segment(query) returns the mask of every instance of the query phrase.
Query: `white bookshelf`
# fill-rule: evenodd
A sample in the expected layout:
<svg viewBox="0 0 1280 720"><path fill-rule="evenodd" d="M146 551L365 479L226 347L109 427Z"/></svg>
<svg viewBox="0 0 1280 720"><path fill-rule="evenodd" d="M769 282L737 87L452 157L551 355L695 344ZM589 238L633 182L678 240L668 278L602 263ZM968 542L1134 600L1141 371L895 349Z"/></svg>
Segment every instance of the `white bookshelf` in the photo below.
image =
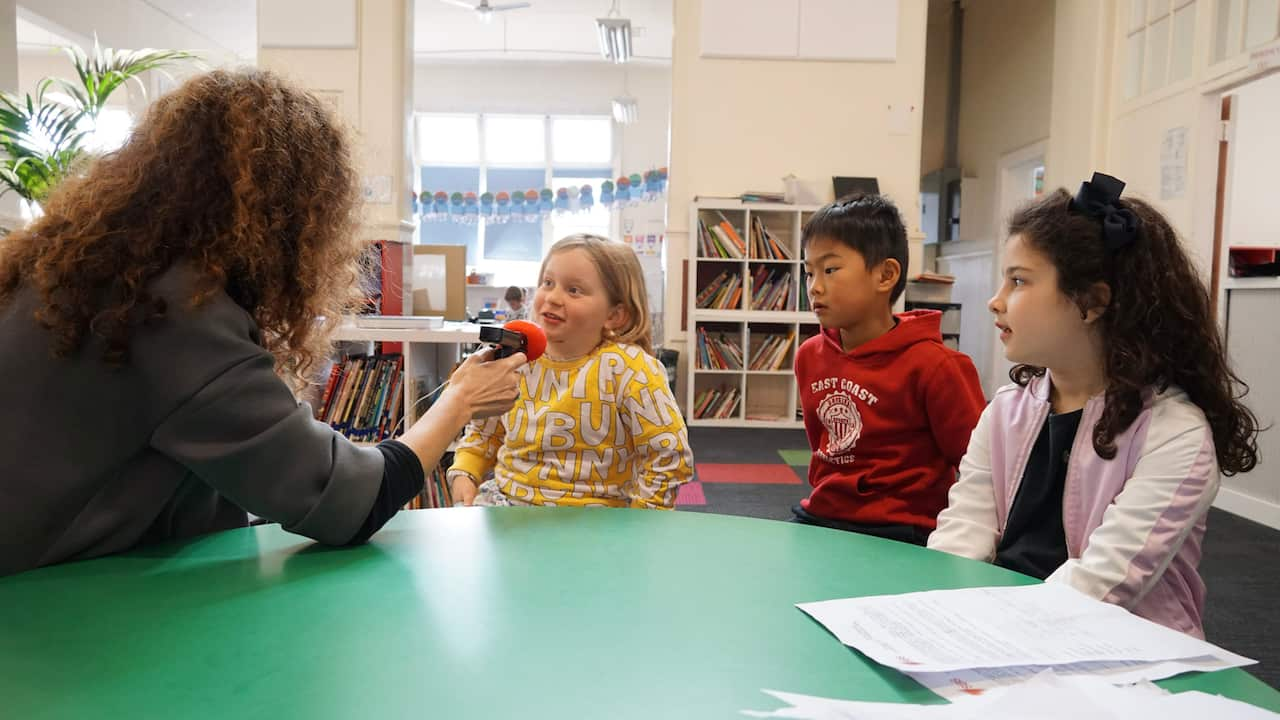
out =
<svg viewBox="0 0 1280 720"><path fill-rule="evenodd" d="M800 243L802 225L820 206L756 203L743 203L732 199L693 202L690 221L689 280L686 290L689 315L687 346L690 356L685 368L687 423L692 426L727 427L798 428L804 427L798 416L798 399L793 372L795 353L800 343L818 332L817 316L807 308ZM719 223L722 213L747 245L746 257L731 259L708 256L699 252L699 220ZM786 309L752 309L753 290L752 277L761 269L791 274ZM699 343L700 329L733 342L743 351L743 369L711 369L703 367ZM699 308L698 293L725 271L742 276L742 298L732 308ZM739 406L727 418L697 417L698 397L705 391L717 388L738 388ZM756 370L750 369L754 350L770 336L792 334L780 366ZM753 257L750 229L756 217L777 242L790 250L790 259L782 260Z"/></svg>

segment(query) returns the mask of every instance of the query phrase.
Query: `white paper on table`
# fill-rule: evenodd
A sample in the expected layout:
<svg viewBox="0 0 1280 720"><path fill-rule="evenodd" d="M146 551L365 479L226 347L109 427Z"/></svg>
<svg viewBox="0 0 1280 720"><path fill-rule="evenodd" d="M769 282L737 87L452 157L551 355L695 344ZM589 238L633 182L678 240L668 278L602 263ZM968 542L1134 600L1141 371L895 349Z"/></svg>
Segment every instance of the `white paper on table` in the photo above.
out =
<svg viewBox="0 0 1280 720"><path fill-rule="evenodd" d="M1020 683L1048 669L1060 676L1086 675L1101 679L1113 685L1126 685L1144 681L1153 681L1168 678L1187 672L1207 672L1250 664L1254 661L1226 651L1227 659L1211 656L1171 661L1148 662L1138 661L1110 662L1090 662L1051 666L1014 666L995 668L980 668L932 673L905 673L918 683L949 701L963 701L994 689Z"/></svg>
<svg viewBox="0 0 1280 720"><path fill-rule="evenodd" d="M761 718L794 718L804 720L950 720L955 717L952 705L923 705L842 700L764 689L763 692L790 705L771 711L742 710L743 715Z"/></svg>
<svg viewBox="0 0 1280 720"><path fill-rule="evenodd" d="M975 588L874 596L798 604L798 608L817 620L845 644L855 648L881 664L907 672L942 672L980 668L1037 665L1065 665L1082 662L1162 661L1211 656L1229 659L1236 656L1211 644L1138 617L1115 605L1095 600L1059 582L1025 586Z"/></svg>
<svg viewBox="0 0 1280 720"><path fill-rule="evenodd" d="M1244 720L1277 720L1280 715L1233 700L1198 692L1189 692L1172 695L1149 683L1116 688L1105 681L1086 676L1060 676L1046 670L1017 685L1001 688L966 703L941 705L922 705L841 700L767 690L762 691L790 705L773 711L742 711L743 715L766 718L791 718L799 720L1013 720L1129 720L1133 718L1159 718L1163 720L1203 720L1207 718L1228 718Z"/></svg>

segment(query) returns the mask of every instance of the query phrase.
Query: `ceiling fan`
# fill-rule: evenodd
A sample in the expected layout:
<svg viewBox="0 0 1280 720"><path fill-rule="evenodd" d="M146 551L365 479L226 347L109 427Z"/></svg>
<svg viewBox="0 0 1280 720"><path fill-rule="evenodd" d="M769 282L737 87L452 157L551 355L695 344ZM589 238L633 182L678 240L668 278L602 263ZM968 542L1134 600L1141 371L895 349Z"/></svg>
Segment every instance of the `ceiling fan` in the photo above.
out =
<svg viewBox="0 0 1280 720"><path fill-rule="evenodd" d="M474 11L479 20L486 23L491 22L494 13L526 8L531 7L531 3L523 2L496 4L491 5L488 0L479 0L478 4L474 5L464 0L441 0L441 2Z"/></svg>

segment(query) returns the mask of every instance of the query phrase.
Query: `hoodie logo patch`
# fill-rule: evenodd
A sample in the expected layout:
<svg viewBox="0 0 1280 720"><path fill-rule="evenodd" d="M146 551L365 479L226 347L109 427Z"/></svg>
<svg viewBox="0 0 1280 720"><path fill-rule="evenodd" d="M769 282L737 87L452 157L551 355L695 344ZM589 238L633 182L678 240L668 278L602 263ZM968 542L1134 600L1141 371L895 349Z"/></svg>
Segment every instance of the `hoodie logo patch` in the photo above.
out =
<svg viewBox="0 0 1280 720"><path fill-rule="evenodd" d="M817 410L817 414L827 431L828 437L827 455L833 456L849 452L854 449L862 431L863 423L861 416L855 405L852 397L841 391L835 391L823 398Z"/></svg>

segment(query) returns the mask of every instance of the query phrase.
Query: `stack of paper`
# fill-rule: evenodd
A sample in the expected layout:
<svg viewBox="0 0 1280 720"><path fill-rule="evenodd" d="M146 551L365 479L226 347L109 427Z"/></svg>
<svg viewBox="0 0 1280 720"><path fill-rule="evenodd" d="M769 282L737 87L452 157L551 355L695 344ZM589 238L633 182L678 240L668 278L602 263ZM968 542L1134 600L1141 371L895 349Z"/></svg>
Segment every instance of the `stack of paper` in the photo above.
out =
<svg viewBox="0 0 1280 720"><path fill-rule="evenodd" d="M1230 718L1234 720L1277 720L1280 715L1241 702L1199 692L1169 694L1150 684L1119 688L1097 678L1060 676L1045 670L1016 686L1001 689L964 703L941 705L920 705L839 700L768 690L763 691L789 705L773 711L743 710L744 715L762 718L789 718L803 720L980 720L1128 720L1134 718L1158 718L1162 720L1203 720L1207 718Z"/></svg>
<svg viewBox="0 0 1280 720"><path fill-rule="evenodd" d="M882 664L900 670L943 697L954 698L976 695L993 688L1021 683L1050 667L1059 675L1093 675L1116 685L1161 679L1189 671L1206 671L1254 664L1252 660L1136 616L1116 605L1100 602L1058 582L1026 586L961 589L834 600L797 605L846 644Z"/></svg>

